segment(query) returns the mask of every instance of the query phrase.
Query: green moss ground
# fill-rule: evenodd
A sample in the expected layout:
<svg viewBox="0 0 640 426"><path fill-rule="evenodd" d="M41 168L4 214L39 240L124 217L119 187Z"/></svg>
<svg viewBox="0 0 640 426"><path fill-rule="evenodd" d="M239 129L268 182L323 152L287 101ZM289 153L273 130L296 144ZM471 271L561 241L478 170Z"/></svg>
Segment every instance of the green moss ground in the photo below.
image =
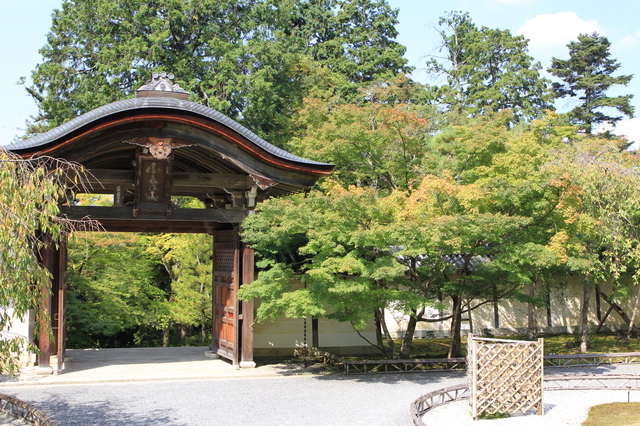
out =
<svg viewBox="0 0 640 426"><path fill-rule="evenodd" d="M588 417L586 421L582 423L582 426L640 426L640 402L624 403L626 402L615 402L591 407L588 413Z"/></svg>
<svg viewBox="0 0 640 426"><path fill-rule="evenodd" d="M640 340L637 338L631 338L629 345L626 345L625 336L622 332L621 334L598 334L589 336L589 353L628 352L640 352ZM449 338L431 338L429 339L414 339L411 358L443 358L447 357ZM561 354L579 354L579 348L578 337L574 334L561 334L559 335L540 335L544 340L544 349L545 355L550 353ZM525 336L500 336L501 339L518 340L526 340ZM462 353L466 354L466 339L462 339ZM401 342L396 340L399 348Z"/></svg>

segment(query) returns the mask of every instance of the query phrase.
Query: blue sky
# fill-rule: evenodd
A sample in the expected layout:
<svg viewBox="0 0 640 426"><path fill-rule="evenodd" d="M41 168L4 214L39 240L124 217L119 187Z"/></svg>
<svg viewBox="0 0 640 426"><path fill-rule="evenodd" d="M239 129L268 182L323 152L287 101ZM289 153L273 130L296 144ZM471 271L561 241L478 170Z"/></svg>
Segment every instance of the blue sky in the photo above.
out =
<svg viewBox="0 0 640 426"><path fill-rule="evenodd" d="M412 78L425 83L433 82L437 76L430 76L424 70L424 63L431 56L438 55L439 37L436 31L438 19L448 11L467 11L477 25L510 30L515 34L521 34L530 39L529 52L546 70L552 57L568 58L566 45L580 33L596 32L607 37L612 44L612 56L622 64L617 74L637 74L628 86L610 94L635 94L636 115L640 116L640 44L640 0L612 0L608 2L586 0L387 0L391 6L400 10L398 41L406 46L409 63L416 68ZM0 144L5 144L23 132L25 119L36 113L35 104L27 95L23 87L16 84L20 77L28 77L40 59L38 51L44 44L50 27L52 10L61 6L63 0L4 0L3 9L0 15L0 54L3 64L0 70L0 79L3 83L2 101L0 105ZM632 140L640 142L640 118L620 122L615 132L627 135ZM559 100L556 106L562 113L571 107L571 101Z"/></svg>

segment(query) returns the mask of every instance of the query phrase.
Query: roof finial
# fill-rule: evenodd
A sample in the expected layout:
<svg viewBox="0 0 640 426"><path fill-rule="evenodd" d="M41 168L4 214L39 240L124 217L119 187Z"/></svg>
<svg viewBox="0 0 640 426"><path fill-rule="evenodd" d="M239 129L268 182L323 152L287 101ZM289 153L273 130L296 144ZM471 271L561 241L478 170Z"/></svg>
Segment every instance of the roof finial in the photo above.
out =
<svg viewBox="0 0 640 426"><path fill-rule="evenodd" d="M144 97L155 96L170 97L187 100L189 94L176 83L172 81L174 77L174 73L159 72L161 73L154 72L152 75L152 79L147 81L148 82L136 91L136 97Z"/></svg>

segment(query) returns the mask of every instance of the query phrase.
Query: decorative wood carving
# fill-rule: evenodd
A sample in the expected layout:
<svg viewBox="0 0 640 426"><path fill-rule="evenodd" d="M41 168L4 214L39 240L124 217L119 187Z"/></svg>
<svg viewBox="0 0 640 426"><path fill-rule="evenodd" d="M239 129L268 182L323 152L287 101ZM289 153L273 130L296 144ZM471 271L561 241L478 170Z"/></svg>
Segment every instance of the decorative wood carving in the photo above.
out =
<svg viewBox="0 0 640 426"><path fill-rule="evenodd" d="M152 73L152 79L147 81L147 83L139 88L136 93L136 97L153 96L165 96L174 97L182 99L187 99L189 94L176 83L173 82L174 74L170 73L162 72L160 73Z"/></svg>
<svg viewBox="0 0 640 426"><path fill-rule="evenodd" d="M253 174L250 174L251 177L258 186L260 189L265 190L273 186L277 185L278 182L268 179L264 177Z"/></svg>
<svg viewBox="0 0 640 426"><path fill-rule="evenodd" d="M172 152L172 149L196 145L184 140L172 138L150 137L138 137L127 140L125 142L136 145L146 147L154 158L159 159L164 159L169 157Z"/></svg>

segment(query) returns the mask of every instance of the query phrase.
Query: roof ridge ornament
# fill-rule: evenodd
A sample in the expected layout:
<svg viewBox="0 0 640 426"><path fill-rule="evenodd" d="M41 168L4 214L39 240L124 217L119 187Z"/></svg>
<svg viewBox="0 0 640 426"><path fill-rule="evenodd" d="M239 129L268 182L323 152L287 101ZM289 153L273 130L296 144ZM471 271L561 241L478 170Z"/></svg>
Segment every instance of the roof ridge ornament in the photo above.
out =
<svg viewBox="0 0 640 426"><path fill-rule="evenodd" d="M173 82L174 77L174 73L159 72L161 73L154 72L152 75L152 79L148 80L146 84L137 89L136 93L136 97L149 97L154 96L169 97L186 100L190 94L178 85L180 84Z"/></svg>

